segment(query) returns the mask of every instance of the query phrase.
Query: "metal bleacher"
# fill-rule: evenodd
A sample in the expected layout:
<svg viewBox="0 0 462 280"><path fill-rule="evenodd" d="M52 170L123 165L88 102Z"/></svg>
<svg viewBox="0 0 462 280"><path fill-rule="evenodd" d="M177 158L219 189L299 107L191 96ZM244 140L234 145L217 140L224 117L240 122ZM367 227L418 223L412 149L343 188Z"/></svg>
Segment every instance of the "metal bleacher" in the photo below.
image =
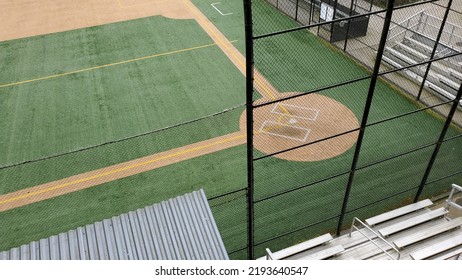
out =
<svg viewBox="0 0 462 280"><path fill-rule="evenodd" d="M450 210L462 212L462 206L454 202L456 193L462 192L462 187L452 184L452 190L444 207L434 209L433 203L427 199L366 219L364 222L354 217L350 233L334 238L328 233L282 250L273 252L267 247L266 254L258 260L318 260L324 259L343 260L370 260L391 259L412 260L433 259L437 260L446 259L462 259L462 216L450 218L447 214Z"/></svg>
<svg viewBox="0 0 462 280"><path fill-rule="evenodd" d="M399 68L410 67L399 72L412 79L418 84L422 83L426 70L427 64L412 67L412 66L429 60L435 46L435 40L431 38L433 36L426 34L427 26L429 19L436 21L436 19L426 14L422 11L394 27L397 31L390 30L391 36L387 47L385 48L383 60L385 63L393 68ZM454 99L462 82L462 54L458 48L461 48L449 44L458 41L450 39L448 42L440 41L436 48L434 58L450 57L432 62L432 64L424 85L428 90L446 99ZM451 24L452 30L460 27ZM462 105L462 100L459 104Z"/></svg>

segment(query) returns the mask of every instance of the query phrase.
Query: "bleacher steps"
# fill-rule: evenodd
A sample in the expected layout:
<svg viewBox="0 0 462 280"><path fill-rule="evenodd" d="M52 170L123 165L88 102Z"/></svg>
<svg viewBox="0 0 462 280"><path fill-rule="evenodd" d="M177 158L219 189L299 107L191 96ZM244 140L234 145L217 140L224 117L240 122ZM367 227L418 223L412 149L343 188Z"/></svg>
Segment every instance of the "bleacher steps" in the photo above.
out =
<svg viewBox="0 0 462 280"><path fill-rule="evenodd" d="M374 234L366 229L361 229L358 231L353 231L351 235L351 237L347 235L344 235L336 238L329 242L331 246L332 245L341 245L346 249L348 249L369 241L369 239L373 239L377 238Z"/></svg>
<svg viewBox="0 0 462 280"><path fill-rule="evenodd" d="M453 237L445 239L446 240L440 241L440 242L419 250L410 254L410 257L415 260L422 260L446 251L455 247L462 245L462 234L460 234Z"/></svg>
<svg viewBox="0 0 462 280"><path fill-rule="evenodd" d="M370 226L374 226L381 223L413 212L420 210L432 205L433 204L430 199L426 199L419 202L399 208L379 215L370 218L365 220L366 224Z"/></svg>
<svg viewBox="0 0 462 280"><path fill-rule="evenodd" d="M368 242L351 248L346 250L340 254L335 257L336 260L352 260L350 259L359 260L363 260L368 259L383 253L383 251L371 242ZM378 244L387 250L392 256L396 254L386 243L379 239L374 239L374 242Z"/></svg>
<svg viewBox="0 0 462 280"><path fill-rule="evenodd" d="M429 58L429 56L425 54L420 52L414 48L411 47L401 42L397 43L397 46L402 49L408 53L409 53L421 59L421 61L428 60Z"/></svg>
<svg viewBox="0 0 462 280"><path fill-rule="evenodd" d="M391 54L399 59L405 63L406 63L406 67L407 66L419 63L415 60L396 50L392 48L388 47L386 49L387 52L391 53Z"/></svg>
<svg viewBox="0 0 462 280"><path fill-rule="evenodd" d="M335 246L326 248L322 250L302 258L302 259L307 260L323 260L336 255L346 250L344 248L342 245L337 245Z"/></svg>
<svg viewBox="0 0 462 280"><path fill-rule="evenodd" d="M453 70L448 71L450 72L450 76L455 78L456 79L460 82L462 82L462 74Z"/></svg>
<svg viewBox="0 0 462 280"><path fill-rule="evenodd" d="M456 96L452 94L438 86L432 83L427 81L426 84L426 86L434 91L450 100L453 100L455 97ZM462 104L462 99L460 102L461 106Z"/></svg>
<svg viewBox="0 0 462 280"><path fill-rule="evenodd" d="M408 235L393 242L394 245L399 248L402 248L421 241L431 237L442 233L456 228L462 226L462 217L458 217L458 218L439 224L434 225L424 230L419 231L413 234Z"/></svg>
<svg viewBox="0 0 462 280"><path fill-rule="evenodd" d="M446 78L445 76L439 75L438 75L440 82L452 89L452 90L457 91L461 85L454 82L450 79Z"/></svg>
<svg viewBox="0 0 462 280"><path fill-rule="evenodd" d="M388 236L398 232L426 222L443 216L449 212L445 209L443 208L439 208L428 213L424 213L420 215L406 220L398 223L396 223L385 228L378 230L379 233L383 236Z"/></svg>
<svg viewBox="0 0 462 280"><path fill-rule="evenodd" d="M443 254L441 254L434 258L431 259L433 260L444 260L449 259L451 258L459 255L462 254L462 248L458 248L456 249Z"/></svg>
<svg viewBox="0 0 462 280"><path fill-rule="evenodd" d="M413 47L416 49L417 49L423 53L427 54L429 57L433 50L433 48L421 42L410 37L405 37L403 41L406 42L407 42Z"/></svg>
<svg viewBox="0 0 462 280"><path fill-rule="evenodd" d="M309 240L292 246L276 252L272 252L273 258L275 260L279 260L287 258L293 255L298 254L305 251L320 245L324 244L329 241L333 239L332 235L328 233ZM262 259L266 259L266 255L265 257L259 258L259 260Z"/></svg>
<svg viewBox="0 0 462 280"><path fill-rule="evenodd" d="M403 260L418 259L446 259L451 258L459 260L462 256L462 216L452 219L446 215L451 208L451 203L446 203L444 208L429 209L433 204L429 199L427 199L369 218L364 222L355 217L349 231L333 239L329 233L273 253L267 248L267 256L272 259L303 260L313 259L356 260L361 260L365 259L372 260L399 259ZM462 191L461 187L453 185L453 189L447 201L453 202L455 189ZM265 256L259 259L266 259Z"/></svg>

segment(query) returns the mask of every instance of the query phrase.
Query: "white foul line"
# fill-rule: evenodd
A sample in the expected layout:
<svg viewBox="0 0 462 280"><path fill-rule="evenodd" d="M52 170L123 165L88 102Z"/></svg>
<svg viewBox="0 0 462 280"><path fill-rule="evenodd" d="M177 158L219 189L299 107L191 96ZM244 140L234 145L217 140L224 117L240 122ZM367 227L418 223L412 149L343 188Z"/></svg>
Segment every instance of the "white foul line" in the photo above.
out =
<svg viewBox="0 0 462 280"><path fill-rule="evenodd" d="M221 4L221 2L216 2L218 3L212 3L211 6L223 16L231 15L234 13L228 13L224 14L214 5Z"/></svg>

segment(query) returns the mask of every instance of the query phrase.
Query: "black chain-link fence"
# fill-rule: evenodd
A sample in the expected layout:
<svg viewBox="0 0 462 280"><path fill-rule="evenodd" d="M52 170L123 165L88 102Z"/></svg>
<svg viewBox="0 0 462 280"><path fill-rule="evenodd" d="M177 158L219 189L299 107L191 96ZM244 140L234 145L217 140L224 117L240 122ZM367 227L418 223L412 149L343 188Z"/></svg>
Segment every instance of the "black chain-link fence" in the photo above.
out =
<svg viewBox="0 0 462 280"><path fill-rule="evenodd" d="M253 0L252 5L252 39L247 42L253 45L255 77L253 96L259 99L253 103L253 142L250 146L253 151L253 196L254 228L249 231L249 238L253 238L253 257L263 256L265 247L274 251L327 232L339 234L351 225L353 217L365 218L428 197L437 197L449 190L451 183L462 183L462 112L460 102L462 78L462 40L461 15L453 1L394 1L394 6L387 6L388 1L338 0ZM263 75L265 88L259 87Z"/></svg>
<svg viewBox="0 0 462 280"><path fill-rule="evenodd" d="M40 112L42 99L26 97L34 87L9 91L16 83L1 85L0 104L11 109L3 117L23 106L31 106L33 113L30 121L38 121L23 138L13 135L2 139L6 152L0 156L0 251L8 249L156 203L200 188L204 188L231 260L262 256L265 248L277 250L327 232L338 233L349 226L354 216L364 218L425 197L437 197L445 193L452 183L462 183L462 115L460 107L460 85L462 81L460 12L453 7L447 11L448 1L396 1L392 17L387 19L386 1L339 0L252 0L253 37L248 41L254 52L254 90L250 90L253 124L245 124L244 83L241 74L224 73L231 81L242 79L242 84L225 85L218 90L211 86L206 88L224 101L215 108L209 98L191 98L193 105L186 102L191 94L203 95L202 89L193 78L189 87L184 86L172 77L184 78L203 57L186 56L195 63L184 64L179 57L167 58L167 54L184 54L192 50L209 50L208 55L222 54L213 42L190 48L188 41L174 51L138 58L140 65L148 65L148 59L157 57L176 70L163 77L154 64L142 71L135 67L124 71L124 81L132 86L125 102L140 106L111 107L114 92L102 90L109 84L116 90L124 85L115 86L119 73L94 74L94 91L106 93L91 101L95 108L80 102L79 109L100 110L125 126L112 136L109 123L87 123L75 131L73 122L88 122L86 118L72 119L68 127L64 125L77 110L69 99L59 111L69 113L45 124L48 128L59 124L63 134L75 135L67 144L49 135L39 137ZM85 72L57 74L73 81L88 81ZM47 97L47 82L53 83L53 77L34 89L53 104L55 96ZM177 100L158 98L152 88L177 96ZM246 125L251 125L254 142L246 144ZM219 68L206 75L217 85L216 74L224 69ZM69 92L68 86L53 84L54 90ZM14 132L15 121L10 121L5 133ZM143 124L143 129L132 128L126 123ZM173 108L164 115L156 113L162 108ZM249 151L252 157L251 169L246 160ZM447 17L442 33L440 18ZM17 101L8 97L14 94L22 94ZM11 153L12 147L20 147L20 153ZM115 65L104 64L101 69L111 69ZM387 41L381 40L383 32L388 32ZM148 111L133 113L129 108ZM94 27L91 37L99 37ZM176 101L188 107L176 107ZM132 81L144 76L139 84ZM50 140L46 147L41 138ZM188 111L188 121L181 110ZM119 53L117 44L110 44ZM388 20L390 29L383 28ZM142 36L142 40L156 40ZM178 85L172 90L166 86ZM128 65L133 59L122 62Z"/></svg>

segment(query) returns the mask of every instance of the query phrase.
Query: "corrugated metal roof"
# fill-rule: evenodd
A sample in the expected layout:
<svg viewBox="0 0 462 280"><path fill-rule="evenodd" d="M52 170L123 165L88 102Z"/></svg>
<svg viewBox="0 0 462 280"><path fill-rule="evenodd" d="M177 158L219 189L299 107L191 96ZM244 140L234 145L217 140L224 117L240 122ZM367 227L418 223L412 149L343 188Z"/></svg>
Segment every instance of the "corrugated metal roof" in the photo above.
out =
<svg viewBox="0 0 462 280"><path fill-rule="evenodd" d="M227 260L228 256L206 198L203 189L118 216L37 241L0 253L0 260L102 260L196 260Z"/></svg>

